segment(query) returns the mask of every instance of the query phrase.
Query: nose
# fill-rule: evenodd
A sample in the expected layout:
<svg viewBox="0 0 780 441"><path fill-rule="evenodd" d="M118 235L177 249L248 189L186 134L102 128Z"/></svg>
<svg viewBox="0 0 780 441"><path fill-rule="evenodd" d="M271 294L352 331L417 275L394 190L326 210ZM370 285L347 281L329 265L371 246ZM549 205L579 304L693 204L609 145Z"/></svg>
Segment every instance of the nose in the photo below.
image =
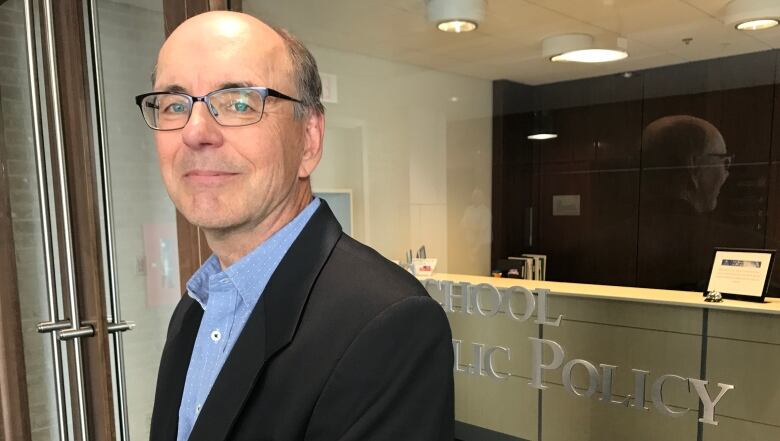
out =
<svg viewBox="0 0 780 441"><path fill-rule="evenodd" d="M221 146L223 142L223 138L220 126L209 112L205 103L200 102L196 102L193 106L191 115L188 122L182 130L182 137L185 144L192 149L201 149L209 147L217 147Z"/></svg>

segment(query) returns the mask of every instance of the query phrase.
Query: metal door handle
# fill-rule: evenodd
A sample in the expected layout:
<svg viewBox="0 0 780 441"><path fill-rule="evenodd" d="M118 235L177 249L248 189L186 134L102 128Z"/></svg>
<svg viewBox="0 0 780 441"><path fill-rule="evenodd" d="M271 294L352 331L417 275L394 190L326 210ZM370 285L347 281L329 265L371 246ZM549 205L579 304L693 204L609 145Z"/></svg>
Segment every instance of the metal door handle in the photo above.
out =
<svg viewBox="0 0 780 441"><path fill-rule="evenodd" d="M34 11L31 0L24 0L25 34L31 107L36 170L38 189L39 206L41 217L41 229L44 255L45 277L49 320L38 324L38 332L51 334L52 358L54 369L54 381L57 416L58 440L67 441L68 429L66 425L67 409L61 347L55 331L68 327L68 323L59 320L56 286L55 263L52 242L52 232L49 205L46 159L44 149L42 116L39 93L39 83L37 63Z"/></svg>
<svg viewBox="0 0 780 441"><path fill-rule="evenodd" d="M92 325L88 324L75 329L67 329L63 330L58 333L58 337L60 341L66 341L86 337L90 337L95 335L95 331Z"/></svg>
<svg viewBox="0 0 780 441"><path fill-rule="evenodd" d="M57 335L53 334L53 341L62 340L64 335L68 338L69 334L73 334L72 344L74 359L74 372L76 380L76 396L80 418L78 432L82 441L89 441L87 418L86 397L81 341L78 337L94 334L94 329L90 327L81 328L80 323L76 287L76 278L74 251L72 240L71 221L68 208L70 200L68 193L67 171L65 165L65 148L64 143L58 78L53 19L52 0L43 0L43 19L46 37L45 41L47 66L51 100L51 111L53 126L52 131L54 135L57 158L60 207L62 207L61 217L62 233L61 238L68 288L68 298L71 316L69 329L58 331ZM53 322L58 319L54 315L49 322Z"/></svg>
<svg viewBox="0 0 780 441"><path fill-rule="evenodd" d="M107 325L107 330L109 334L118 333L128 331L134 329L136 325L135 322L129 321L122 321L117 323L111 323Z"/></svg>
<svg viewBox="0 0 780 441"><path fill-rule="evenodd" d="M110 163L107 133L101 51L99 35L99 22L97 6L95 0L90 0L86 2L91 40L91 48L95 97L98 142L97 149L102 181L102 191L105 225L105 235L109 304L111 312L111 318L107 326L107 332L111 334L115 357L116 398L118 413L118 420L120 441L129 441L129 428L125 371L124 349L122 333L135 328L135 322L122 321L118 286L113 217L113 211Z"/></svg>
<svg viewBox="0 0 780 441"><path fill-rule="evenodd" d="M69 318L64 320L42 322L37 325L37 329L39 333L49 333L66 329L70 328L70 322Z"/></svg>

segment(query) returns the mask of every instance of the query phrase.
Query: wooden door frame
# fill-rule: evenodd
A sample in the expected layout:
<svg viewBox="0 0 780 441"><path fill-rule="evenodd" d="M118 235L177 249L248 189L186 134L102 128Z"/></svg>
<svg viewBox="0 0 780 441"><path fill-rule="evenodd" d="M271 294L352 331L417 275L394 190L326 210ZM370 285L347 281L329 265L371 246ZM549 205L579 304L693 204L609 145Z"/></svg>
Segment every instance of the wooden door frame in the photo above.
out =
<svg viewBox="0 0 780 441"><path fill-rule="evenodd" d="M78 298L78 311L81 321L92 326L95 331L94 336L81 338L84 373L87 420L90 440L115 440L115 427L109 338L107 331L107 315L103 248L102 244L99 181L92 127L92 114L89 78L90 66L86 57L89 36L85 32L83 2L79 0L59 0L52 3L53 13L54 41L57 60L58 85L61 105L60 112L65 156L63 160L66 172L69 199L67 208L61 205L59 198L55 198L58 234L62 237L63 233L61 221L63 209L67 209L70 216L75 268L75 282ZM73 343L67 343L69 371L73 375L75 361ZM52 109L49 79L46 75L47 108ZM76 380L71 377L68 383L73 397L77 396ZM69 294L66 282L60 289L64 300ZM64 301L65 317L71 317L69 302ZM56 175L58 159L53 153L51 161ZM59 178L53 179L55 195L59 193ZM53 127L53 112L49 111L49 127ZM67 271L63 264L60 272L66 279ZM59 249L61 262L65 262L63 250ZM78 407L74 405L73 414L78 419ZM49 145L56 145L53 136ZM81 437L75 430L76 440Z"/></svg>
<svg viewBox="0 0 780 441"><path fill-rule="evenodd" d="M16 266L16 261L10 199L7 158L3 125L1 99L0 100L0 277L3 287L0 292L0 436L6 440L31 441L31 430L28 401L24 350Z"/></svg>

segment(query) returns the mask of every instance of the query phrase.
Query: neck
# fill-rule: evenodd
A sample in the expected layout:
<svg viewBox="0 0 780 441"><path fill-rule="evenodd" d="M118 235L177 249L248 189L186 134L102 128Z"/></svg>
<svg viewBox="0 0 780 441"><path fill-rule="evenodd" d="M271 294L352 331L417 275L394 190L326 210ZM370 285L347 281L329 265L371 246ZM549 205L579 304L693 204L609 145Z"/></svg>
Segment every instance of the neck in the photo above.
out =
<svg viewBox="0 0 780 441"><path fill-rule="evenodd" d="M223 270L228 267L260 245L276 232L282 228L298 215L310 202L312 197L311 188L307 185L301 185L297 190L293 190L289 196L279 204L259 222L250 226L243 226L228 230L204 230L204 234L211 249L218 258Z"/></svg>

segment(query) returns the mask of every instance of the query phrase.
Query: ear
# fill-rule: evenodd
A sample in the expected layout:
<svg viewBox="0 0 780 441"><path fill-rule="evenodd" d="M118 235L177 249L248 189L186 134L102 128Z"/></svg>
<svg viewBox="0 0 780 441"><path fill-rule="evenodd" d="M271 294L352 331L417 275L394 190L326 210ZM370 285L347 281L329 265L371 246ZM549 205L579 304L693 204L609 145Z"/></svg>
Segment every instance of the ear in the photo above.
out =
<svg viewBox="0 0 780 441"><path fill-rule="evenodd" d="M322 156L324 131L324 115L316 112L311 112L311 114L305 117L304 128L304 148L298 172L298 178L308 178L317 166Z"/></svg>

